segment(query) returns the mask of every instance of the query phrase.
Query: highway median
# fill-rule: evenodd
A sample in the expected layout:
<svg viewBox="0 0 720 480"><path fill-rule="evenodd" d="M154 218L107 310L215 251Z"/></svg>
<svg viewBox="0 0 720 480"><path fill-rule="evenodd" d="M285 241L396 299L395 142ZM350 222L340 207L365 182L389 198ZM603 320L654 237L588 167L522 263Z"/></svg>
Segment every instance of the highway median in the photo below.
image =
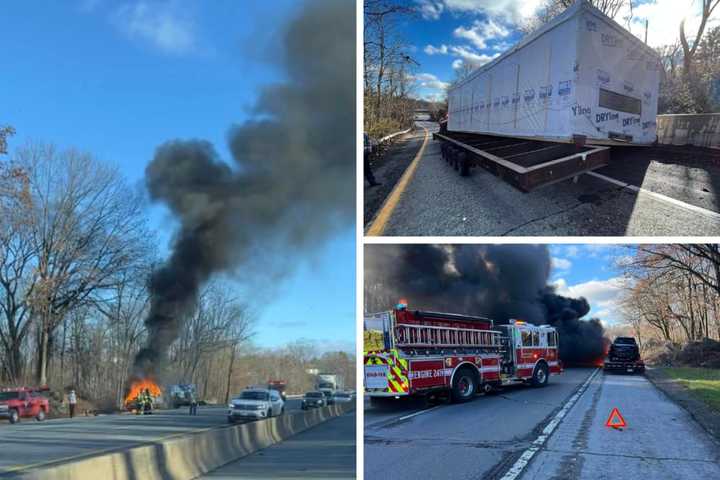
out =
<svg viewBox="0 0 720 480"><path fill-rule="evenodd" d="M355 408L355 403L351 402L300 412L287 414L265 420L220 428L212 428L195 433L174 435L152 442L125 449L117 449L96 454L27 467L21 470L0 474L0 478L9 478L27 480L74 480L111 478L115 480L188 480L199 476L252 453L280 442L310 428L351 411Z"/></svg>

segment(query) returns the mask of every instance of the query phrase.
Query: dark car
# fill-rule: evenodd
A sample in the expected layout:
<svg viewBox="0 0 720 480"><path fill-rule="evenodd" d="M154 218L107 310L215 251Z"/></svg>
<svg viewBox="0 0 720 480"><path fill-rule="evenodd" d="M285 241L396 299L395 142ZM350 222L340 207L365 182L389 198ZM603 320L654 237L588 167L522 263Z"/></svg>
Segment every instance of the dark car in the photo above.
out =
<svg viewBox="0 0 720 480"><path fill-rule="evenodd" d="M617 337L610 347L604 363L604 370L621 372L634 373L636 372L643 373L645 369L645 365L640 356L639 348L634 337Z"/></svg>
<svg viewBox="0 0 720 480"><path fill-rule="evenodd" d="M312 391L306 393L303 398L301 407L304 411L310 408L317 408L327 406L327 401L325 396L322 392L316 391Z"/></svg>

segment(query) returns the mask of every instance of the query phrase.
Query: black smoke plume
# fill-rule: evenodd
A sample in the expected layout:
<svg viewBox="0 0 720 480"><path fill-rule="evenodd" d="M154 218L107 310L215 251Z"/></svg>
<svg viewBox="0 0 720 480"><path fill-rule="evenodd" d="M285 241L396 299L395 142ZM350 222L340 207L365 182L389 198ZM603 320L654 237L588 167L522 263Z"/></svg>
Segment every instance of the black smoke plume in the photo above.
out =
<svg viewBox="0 0 720 480"><path fill-rule="evenodd" d="M474 315L486 315L499 324L506 323L510 319L520 319L537 324L550 324L558 329L561 344L560 356L568 364L589 364L602 357L604 350L603 327L597 319L581 319L591 310L587 300L567 298L557 294L553 286L548 283L551 270L551 259L547 247L541 245L365 245L365 310L371 312L389 309L401 298L407 299L411 310L422 309Z"/></svg>
<svg viewBox="0 0 720 480"><path fill-rule="evenodd" d="M236 273L242 280L286 270L303 253L314 247L338 227L351 223L355 213L355 2L328 0L306 1L298 16L286 26L283 38L284 53L278 59L287 81L263 88L254 109L254 119L230 129L228 137L233 162L223 163L210 143L200 140L174 140L161 145L146 170L146 184L152 200L165 204L180 223L169 259L150 279L151 305L145 323L149 333L148 343L135 358L135 374L139 376L157 373L184 320L195 309L200 287L216 273Z"/></svg>

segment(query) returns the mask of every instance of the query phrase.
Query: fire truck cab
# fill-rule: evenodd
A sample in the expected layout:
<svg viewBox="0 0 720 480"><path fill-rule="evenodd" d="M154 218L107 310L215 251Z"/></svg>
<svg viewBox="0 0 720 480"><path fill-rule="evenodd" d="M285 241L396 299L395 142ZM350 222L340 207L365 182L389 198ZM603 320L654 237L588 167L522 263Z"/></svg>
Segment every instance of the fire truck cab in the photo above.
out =
<svg viewBox="0 0 720 480"><path fill-rule="evenodd" d="M554 328L546 325L538 326L517 320L496 327L489 318L427 311L409 311L402 302L395 310L369 315L365 318L364 347L365 392L371 399L440 393L449 393L455 402L469 401L479 391L489 392L500 386L521 383L543 386L547 384L550 375L562 373L558 354L558 335Z"/></svg>

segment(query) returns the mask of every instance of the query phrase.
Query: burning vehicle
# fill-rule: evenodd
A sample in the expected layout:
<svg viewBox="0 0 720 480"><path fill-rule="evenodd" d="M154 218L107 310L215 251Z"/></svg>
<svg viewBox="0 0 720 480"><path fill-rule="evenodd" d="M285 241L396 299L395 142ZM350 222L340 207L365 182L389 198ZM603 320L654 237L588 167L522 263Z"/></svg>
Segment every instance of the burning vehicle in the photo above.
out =
<svg viewBox="0 0 720 480"><path fill-rule="evenodd" d="M603 365L604 371L610 371L632 373L638 372L644 374L645 365L640 355L639 348L634 337L617 337L610 346L608 353Z"/></svg>
<svg viewBox="0 0 720 480"><path fill-rule="evenodd" d="M18 423L21 418L34 418L38 421L44 421L49 411L49 401L40 392L49 390L46 388L32 388L20 387L18 388L8 388L0 390L0 418L7 418L11 424Z"/></svg>
<svg viewBox="0 0 720 480"><path fill-rule="evenodd" d="M125 409L139 415L152 414L155 402L161 397L162 392L157 383L150 379L139 379L132 382L124 403Z"/></svg>

